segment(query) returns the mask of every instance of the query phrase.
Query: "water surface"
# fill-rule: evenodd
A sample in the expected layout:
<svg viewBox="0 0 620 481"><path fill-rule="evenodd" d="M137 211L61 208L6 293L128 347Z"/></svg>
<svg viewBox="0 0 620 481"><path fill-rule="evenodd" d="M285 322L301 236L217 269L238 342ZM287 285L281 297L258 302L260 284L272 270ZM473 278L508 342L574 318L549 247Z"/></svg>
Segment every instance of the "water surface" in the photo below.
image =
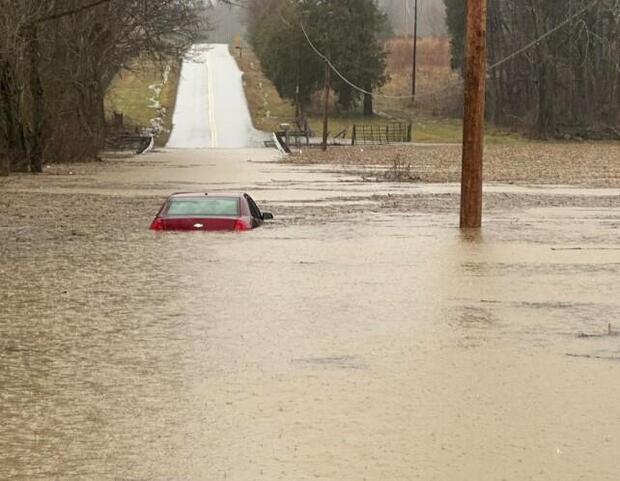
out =
<svg viewBox="0 0 620 481"><path fill-rule="evenodd" d="M525 192L496 186L489 197L483 234L461 234L455 227L455 194L417 186L392 187L355 181L333 173L246 161L270 159L260 150L157 154L119 168L52 178L14 178L3 186L0 227L0 479L12 480L292 480L490 480L508 479L617 480L620 445L620 337L605 335L609 324L620 331L620 245L618 241L620 211L615 192ZM248 190L278 217L270 226L244 234L151 233L145 228L167 192L188 187Z"/></svg>

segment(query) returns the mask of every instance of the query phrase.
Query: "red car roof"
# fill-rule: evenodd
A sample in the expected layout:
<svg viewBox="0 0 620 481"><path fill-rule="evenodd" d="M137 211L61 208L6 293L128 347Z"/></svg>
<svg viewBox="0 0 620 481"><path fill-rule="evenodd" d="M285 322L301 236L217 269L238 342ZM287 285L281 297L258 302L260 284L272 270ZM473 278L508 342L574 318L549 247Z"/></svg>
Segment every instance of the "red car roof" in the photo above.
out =
<svg viewBox="0 0 620 481"><path fill-rule="evenodd" d="M243 198L245 193L233 192L235 193L227 192L214 192L210 193L202 192L180 192L178 193L174 193L169 196L172 197L197 197L201 196L226 197L236 197Z"/></svg>

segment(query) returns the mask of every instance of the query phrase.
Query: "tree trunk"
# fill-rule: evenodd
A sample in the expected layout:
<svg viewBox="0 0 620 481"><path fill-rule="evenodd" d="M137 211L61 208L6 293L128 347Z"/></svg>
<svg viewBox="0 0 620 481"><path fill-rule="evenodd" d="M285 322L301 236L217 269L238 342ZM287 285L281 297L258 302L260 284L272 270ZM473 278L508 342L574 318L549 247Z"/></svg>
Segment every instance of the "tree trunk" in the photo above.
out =
<svg viewBox="0 0 620 481"><path fill-rule="evenodd" d="M324 94L323 126L322 147L322 151L327 151L328 126L328 115L329 101L330 79L331 69L328 63L325 63Z"/></svg>
<svg viewBox="0 0 620 481"><path fill-rule="evenodd" d="M9 62L2 62L0 65L0 118L2 118L5 126L4 133L4 141L6 148L6 156L3 160L2 170L6 175L9 171L24 172L28 172L28 158L24 135L24 128L22 120L22 114L19 94L13 67Z"/></svg>
<svg viewBox="0 0 620 481"><path fill-rule="evenodd" d="M370 95L365 93L364 95L363 106L363 115L366 116L373 116L374 114L373 99L372 95Z"/></svg>
<svg viewBox="0 0 620 481"><path fill-rule="evenodd" d="M9 160L8 156L4 156L0 154L0 177L4 177L8 176L10 172L9 165Z"/></svg>
<svg viewBox="0 0 620 481"><path fill-rule="evenodd" d="M538 108L537 131L538 135L543 138L548 138L555 133L555 120L552 85L553 85L553 70L548 57L543 61L539 67L538 82L539 93L538 98Z"/></svg>
<svg viewBox="0 0 620 481"><path fill-rule="evenodd" d="M98 82L95 87L96 91L95 98L95 109L94 116L95 122L94 129L95 133L94 146L94 150L92 153L92 158L96 159L101 151L103 150L105 142L106 130L105 114L104 95L104 89Z"/></svg>
<svg viewBox="0 0 620 481"><path fill-rule="evenodd" d="M30 134L29 151L29 160L31 172L38 173L42 172L44 147L44 95L43 88L39 71L39 58L40 54L39 49L38 31L36 25L29 30L28 54L30 63L29 82L29 87L32 99L32 126Z"/></svg>
<svg viewBox="0 0 620 481"><path fill-rule="evenodd" d="M542 138L547 138L554 133L555 128L554 99L554 72L553 64L554 60L549 43L549 39L543 39L538 46L537 57L538 64L535 68L537 80L538 96L538 112L536 124L536 135ZM531 12L534 23L534 30L537 37L541 35L546 31L549 12L545 10L545 4L539 0L536 3L530 0Z"/></svg>

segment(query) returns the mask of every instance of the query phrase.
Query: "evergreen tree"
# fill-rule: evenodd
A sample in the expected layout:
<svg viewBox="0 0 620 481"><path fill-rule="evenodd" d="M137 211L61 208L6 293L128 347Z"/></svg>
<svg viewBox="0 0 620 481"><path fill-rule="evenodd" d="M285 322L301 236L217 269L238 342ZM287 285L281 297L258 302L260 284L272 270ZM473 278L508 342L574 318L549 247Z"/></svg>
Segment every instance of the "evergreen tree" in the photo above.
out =
<svg viewBox="0 0 620 481"><path fill-rule="evenodd" d="M302 30L302 24L312 42L318 50L327 56L342 75L365 90L371 91L385 83L385 53L379 37L386 29L386 17L376 6L373 0L299 0L295 2L284 0L254 0L250 5L250 15L248 28L249 40L261 62L265 73L275 86L281 96L291 100L302 110L309 104L313 93L323 88L325 62L311 47ZM347 110L356 106L363 95L334 73L331 77L331 86L336 93L339 105ZM372 114L372 102L365 101L365 111Z"/></svg>
<svg viewBox="0 0 620 481"><path fill-rule="evenodd" d="M464 49L466 22L466 0L444 0L446 11L446 24L451 37L450 41L452 54L451 65L454 70L462 69Z"/></svg>

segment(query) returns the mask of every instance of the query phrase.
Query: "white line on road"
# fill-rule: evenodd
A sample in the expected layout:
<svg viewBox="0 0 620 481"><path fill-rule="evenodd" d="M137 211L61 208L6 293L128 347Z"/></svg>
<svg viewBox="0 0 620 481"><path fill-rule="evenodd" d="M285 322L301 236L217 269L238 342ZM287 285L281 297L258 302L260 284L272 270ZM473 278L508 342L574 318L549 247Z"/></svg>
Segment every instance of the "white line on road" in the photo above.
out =
<svg viewBox="0 0 620 481"><path fill-rule="evenodd" d="M215 97L214 92L213 73L212 75L213 67L213 62L209 53L207 56L207 72L208 78L207 85L209 102L209 123L211 134L211 147L215 149L218 145L217 127L215 111Z"/></svg>
<svg viewBox="0 0 620 481"><path fill-rule="evenodd" d="M174 127L168 144L168 148L242 148L261 144L266 135L254 129L243 87L242 75L226 44L200 44L194 46L184 60L173 120Z"/></svg>

